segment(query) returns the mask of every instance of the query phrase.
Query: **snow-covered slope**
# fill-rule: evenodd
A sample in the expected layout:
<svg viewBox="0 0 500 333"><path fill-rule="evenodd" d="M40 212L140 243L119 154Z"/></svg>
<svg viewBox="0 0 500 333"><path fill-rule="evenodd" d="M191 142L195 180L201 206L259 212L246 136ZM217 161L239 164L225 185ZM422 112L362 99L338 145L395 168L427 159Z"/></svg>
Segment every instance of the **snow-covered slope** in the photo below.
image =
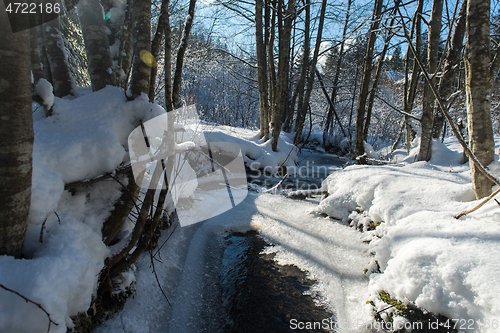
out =
<svg viewBox="0 0 500 333"><path fill-rule="evenodd" d="M455 215L478 204L473 193L468 164L458 164L462 156L461 151L452 151L438 141L433 144L433 158L430 163L420 162L398 166L352 166L332 175L325 181L330 195L314 210L344 221L351 220L353 225L362 224L366 227L372 222L381 224L373 231L366 232L364 238L370 241L370 251L375 254L368 272L376 270L375 259L382 272L370 274L370 298L380 310L387 306L376 297L382 289L402 302L411 302L423 309L455 319L466 321L468 325L473 323L478 332L498 332L500 321L500 207L493 200L477 211L457 220ZM497 161L489 167L495 170ZM456 146L451 139L448 144Z"/></svg>

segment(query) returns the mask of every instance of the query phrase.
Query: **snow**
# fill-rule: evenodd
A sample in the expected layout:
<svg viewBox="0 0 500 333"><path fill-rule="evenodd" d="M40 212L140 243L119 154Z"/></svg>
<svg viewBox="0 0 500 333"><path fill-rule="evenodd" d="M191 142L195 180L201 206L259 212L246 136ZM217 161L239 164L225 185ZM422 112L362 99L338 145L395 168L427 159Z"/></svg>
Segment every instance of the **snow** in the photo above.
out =
<svg viewBox="0 0 500 333"><path fill-rule="evenodd" d="M337 327L343 328L340 332L369 332L365 329L365 323L370 317L370 309L365 302L368 291L368 280L362 271L366 259L367 245L363 244L357 231L344 225L332 223L330 219L316 216L306 212L316 206L316 202L304 201L296 201L282 196L262 193L257 195L250 195L235 208L220 215L198 224L176 229L172 236L164 235L160 240L160 244L169 239L159 255L164 261L155 265L157 273L172 306L170 307L159 291L154 276L151 272L149 257L144 255L138 263L139 270L137 278L137 295L126 303L124 310L96 329L96 333L106 333L126 331L143 332L199 332L204 329L211 330L202 314L206 299L204 293L212 289L218 275L206 268L212 265L210 258L228 232L243 232L256 229L269 242L275 245L267 251L277 252L277 259L280 264L292 263L309 272L309 276L318 281L311 292L319 294L318 301L327 305L329 309L335 312L338 320Z"/></svg>
<svg viewBox="0 0 500 333"><path fill-rule="evenodd" d="M126 153L128 135L140 122L165 113L163 109L142 99L128 102L122 89L111 87L70 100L53 97L51 84L41 80L36 89L47 105L53 106L53 115L47 118L34 115L34 139L32 194L28 226L23 252L25 259L17 259L7 256L0 256L0 284L19 293L34 302L38 303L50 314L50 318L59 325L51 325L50 332L64 332L73 325L70 316L87 311L96 292L98 276L110 251L102 241L101 227L121 193L121 186L115 182L100 182L87 189L79 189L72 194L64 189L64 184L93 177L112 171L128 158ZM0 332L47 332L49 320L46 314L34 304L27 302L15 294L0 288ZM121 179L122 183L127 184L126 179Z"/></svg>
<svg viewBox="0 0 500 333"><path fill-rule="evenodd" d="M164 261L155 267L173 306L169 307L158 291L148 255L140 258L137 269L121 273L122 291L135 284L138 295L126 303L124 310L96 330L101 333L126 330L137 332L196 332L203 327L202 308L206 303L201 301L215 281L207 269L227 232L255 230L272 245L265 252L274 253L279 264L295 264L317 282L311 287L316 301L335 313L339 332L364 332L373 319L373 310L365 301L371 300L378 311L388 306L377 295L382 290L404 303L412 303L425 310L451 318L491 324L500 321L500 235L499 231L500 207L494 202L489 202L477 211L457 220L456 214L477 204L472 188L469 168L456 140L433 141L431 162L415 162L419 138L414 139L409 155L401 148L390 156L398 165L370 166L352 166L337 170L322 183L330 195L319 203L313 200L296 201L285 196L268 193L252 183L249 196L244 166L274 176L283 165L292 173L300 172L298 152L287 133L280 136L277 153L271 150L271 141L263 142L256 131L203 124L179 113L176 135L174 169L169 179L181 226L164 235L159 243L169 240L160 253ZM64 332L73 326L70 317L87 310L96 291L98 276L106 258L117 251L119 244L107 248L102 241L101 228L121 193L121 185L111 180L71 192L63 190L66 184L99 176L129 162L143 162L142 156L128 151L130 135L141 124L159 124L161 132L147 131L152 147L144 154L149 161L160 157L163 131L167 123L164 109L148 102L146 95L129 102L123 90L109 86L93 94L79 89L74 99L54 98L50 84L40 81L36 89L46 104L52 106L53 115L47 118L35 113L32 196L23 260L0 255L0 283L41 305L58 325L51 325L50 332ZM0 288L0 332L46 332L50 320L41 309L13 293ZM376 151L366 143L368 157L389 159L387 149ZM391 308L382 314L392 313L394 326L406 326L408 321ZM495 333L493 325L482 325L476 332ZM488 167L494 174L500 174L500 162L495 161ZM130 222L121 230L124 236L134 226ZM146 179L154 172L150 163ZM189 198L193 204L182 205Z"/></svg>
<svg viewBox="0 0 500 333"><path fill-rule="evenodd" d="M490 202L476 212L457 220L453 217L463 210L471 208L477 204L472 188L468 165L459 164L463 153L448 149L446 145L434 140L431 162L406 163L402 166L351 166L330 176L325 182L330 195L313 211L347 222L351 216L353 225L366 224L366 219L380 224L375 230L364 233L364 239L370 242L370 250L382 272L376 274L373 260L367 267L370 277L370 291L373 300L382 289L401 302L412 302L422 309L454 319L468 320L473 322L500 320L500 263L498 259L500 252L500 235L498 231L500 214L500 207L494 202ZM485 325L477 332L493 332L497 330ZM457 147L455 141L448 139L447 145ZM354 209L363 213L351 214Z"/></svg>
<svg viewBox="0 0 500 333"><path fill-rule="evenodd" d="M51 108L54 103L54 99L53 88L51 83L45 79L41 78L36 85L35 90L35 94L41 97L45 106L49 109Z"/></svg>

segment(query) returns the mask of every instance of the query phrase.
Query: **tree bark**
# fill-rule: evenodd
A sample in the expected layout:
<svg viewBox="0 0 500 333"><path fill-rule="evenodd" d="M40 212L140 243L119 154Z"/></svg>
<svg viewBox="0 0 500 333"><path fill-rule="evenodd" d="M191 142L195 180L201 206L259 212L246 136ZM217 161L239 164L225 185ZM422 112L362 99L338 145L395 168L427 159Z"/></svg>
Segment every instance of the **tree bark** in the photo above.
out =
<svg viewBox="0 0 500 333"><path fill-rule="evenodd" d="M283 13L283 0L278 0L278 13L279 45L279 57L277 81L276 102L275 101L276 109L273 115L273 126L271 147L273 151L278 151L278 142L284 117L288 95L288 78L290 50L291 29L295 16L295 0L289 0L286 7L286 11Z"/></svg>
<svg viewBox="0 0 500 333"><path fill-rule="evenodd" d="M297 116L297 120L299 115L303 116L301 126L296 129L296 134L294 142L297 145L300 141L305 116L307 112L307 107L309 106L309 102L312 92L315 75L316 66L322 37L323 28L327 1L323 0L319 18L318 28L313 56L310 64L308 68L308 73L306 90L304 96L304 100L301 106L303 108L298 110Z"/></svg>
<svg viewBox="0 0 500 333"><path fill-rule="evenodd" d="M372 65L374 48L376 37L376 31L378 30L379 26L383 0L376 0L374 8L373 15L367 47L363 65L363 73L360 88L358 103L356 110L356 120L355 143L355 155L360 156L364 154L364 140L363 136L365 111L371 77ZM364 164L363 159L358 159L358 162Z"/></svg>
<svg viewBox="0 0 500 333"><path fill-rule="evenodd" d="M442 101L447 101L452 92L452 88L455 76L458 71L458 64L459 64L462 51L465 32L466 22L467 0L463 2L457 18L451 39L450 47L447 52L444 67L443 74L439 82L438 93ZM434 112L433 138L437 139L442 131L444 123L444 115L436 104ZM449 108L449 103L447 103L447 108Z"/></svg>
<svg viewBox="0 0 500 333"><path fill-rule="evenodd" d="M115 77L113 71L113 67L108 36L100 5L99 0L87 0L78 2L78 13L81 25L82 33L84 40L88 64L88 69L93 91L97 91L115 83Z"/></svg>
<svg viewBox="0 0 500 333"><path fill-rule="evenodd" d="M5 9L3 1L0 5L0 65L0 196L0 215L2 219L0 226L0 255L9 255L20 259L25 236L30 205L31 193L33 134L33 128L31 107L30 56L30 41L29 30L13 33ZM20 21L28 17L18 16L16 20Z"/></svg>
<svg viewBox="0 0 500 333"><path fill-rule="evenodd" d="M156 60L158 57L162 39L164 34L168 12L169 0L163 0L162 3L160 16L158 20L157 30L153 39L151 49L151 53ZM149 101L154 104L156 85L156 80L158 67L156 63L151 69L151 75L149 91Z"/></svg>
<svg viewBox="0 0 500 333"><path fill-rule="evenodd" d="M269 129L268 122L269 102L268 95L267 68L266 49L264 41L263 27L263 23L262 19L263 15L263 0L256 0L255 5L255 16L256 38L257 72L260 107L260 137L266 142L269 138Z"/></svg>
<svg viewBox="0 0 500 333"><path fill-rule="evenodd" d="M182 75L182 71L185 53L187 49L189 37L193 22L195 10L196 0L190 0L188 12L188 16L186 17L184 30L183 33L177 54L176 63L173 86L172 87L172 100L174 108L179 107L180 101L180 94Z"/></svg>
<svg viewBox="0 0 500 333"><path fill-rule="evenodd" d="M294 144L297 145L299 144L304 123L307 109L303 108L304 102L304 90L308 73L311 74L309 68L310 46L310 1L306 0L305 5L304 39L303 50L303 55L301 71L298 84L298 98L297 113L295 125L295 131Z"/></svg>
<svg viewBox="0 0 500 333"><path fill-rule="evenodd" d="M36 85L40 79L43 78L43 74L41 62L39 54L39 50L37 36L37 29L35 26L28 30L30 31L30 45L31 57L30 55L31 61L31 69L33 76L33 81Z"/></svg>
<svg viewBox="0 0 500 333"><path fill-rule="evenodd" d="M151 0L138 0L133 2L132 11L132 19L134 26L133 30L134 44L132 76L130 85L130 89L132 93L132 98L135 99L143 93L147 96L149 92L149 88L151 73L151 59L148 60L151 54L151 41L150 37L151 31Z"/></svg>
<svg viewBox="0 0 500 333"><path fill-rule="evenodd" d="M345 17L341 43L336 66L334 81L333 85L330 99L332 103L329 108L327 115L323 132L323 148L327 148L328 137L330 137L333 133L333 113L335 113L334 106L336 101L336 97L338 92L338 86L340 78L340 74L344 52L345 42L347 35L347 31L349 23L350 14L350 10L353 0L348 0L347 8Z"/></svg>
<svg viewBox="0 0 500 333"><path fill-rule="evenodd" d="M266 45L268 66L269 104L269 109L268 113L267 126L272 122L273 116L275 112L276 106L276 72L274 58L274 43L275 39L276 17L275 10L271 11L271 4L276 9L277 0L266 0L265 15L265 28L267 36L266 39Z"/></svg>
<svg viewBox="0 0 500 333"><path fill-rule="evenodd" d="M64 51L64 44L62 35L59 26L59 17L42 25L43 38L46 51L51 74L53 88L55 96L60 97L66 96L72 94L72 89L73 81L71 77L66 57Z"/></svg>
<svg viewBox="0 0 500 333"><path fill-rule="evenodd" d="M368 99L368 105L366 113L366 118L363 133L364 141L367 141L369 125L370 125L373 106L374 100L377 90L380 77L385 60L386 54L391 40L394 34L391 29L386 37L383 49L380 55L378 61L375 75ZM396 1L395 5L395 9L393 11L393 15L388 26L393 27L395 20L396 14L400 4L400 1Z"/></svg>
<svg viewBox="0 0 500 333"><path fill-rule="evenodd" d="M467 7L466 40L466 55L465 59L466 71L466 88L468 119L468 125L470 140L470 145L474 154L482 165L486 166L494 160L494 144L493 133L490 110L491 106L490 95L491 88L490 81L490 0L469 0ZM491 192L492 182L478 170L474 163L470 162L474 191L478 199L488 196Z"/></svg>
<svg viewBox="0 0 500 333"><path fill-rule="evenodd" d="M424 85L421 124L421 128L420 147L417 159L420 161L429 161L431 157L432 134L433 120L433 108L435 100L430 87L426 82ZM428 73L432 74L431 83L435 82L435 78L438 62L438 56L440 37L442 12L443 8L443 0L434 0L429 25L428 43L427 64L427 69Z"/></svg>
<svg viewBox="0 0 500 333"><path fill-rule="evenodd" d="M124 23L124 28L121 35L119 51L117 57L116 80L117 86L123 88L127 88L130 71L131 69L133 53L132 38L132 0L128 0Z"/></svg>
<svg viewBox="0 0 500 333"><path fill-rule="evenodd" d="M413 65L411 75L410 81L408 81L408 75L410 63L410 57L412 54L411 49L411 45L409 45L407 50L405 70L405 80L404 103L404 112L410 114L412 111L417 88L418 80L420 69L417 57L414 55ZM423 7L423 0L419 0L416 11L414 15L412 26L412 35L415 34L415 44L416 54L420 56L421 44L421 18ZM409 116L404 116L405 130L405 143L407 152L409 155L412 138L413 129L411 127Z"/></svg>

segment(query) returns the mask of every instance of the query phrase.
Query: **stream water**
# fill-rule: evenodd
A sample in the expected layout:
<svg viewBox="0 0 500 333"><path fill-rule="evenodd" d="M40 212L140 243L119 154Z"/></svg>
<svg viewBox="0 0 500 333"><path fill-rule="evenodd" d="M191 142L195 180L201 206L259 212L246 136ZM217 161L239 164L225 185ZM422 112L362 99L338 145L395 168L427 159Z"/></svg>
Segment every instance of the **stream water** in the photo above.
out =
<svg viewBox="0 0 500 333"><path fill-rule="evenodd" d="M327 246L336 246L344 252L344 246L321 237L321 231L307 228L314 228L315 222L304 211L315 204L300 203L291 199L283 198L278 200L279 204L263 203L259 195L249 195L237 208L201 223L177 229L161 251L161 263L156 263L156 271L170 300L171 307L158 290L157 283L149 268L149 258L141 259L138 264L137 281L137 296L128 302L122 312L95 331L101 333L119 332L150 333L195 333L204 332L217 333L334 332L325 328L301 329L300 323L311 322L337 322L336 315L321 305L312 287L316 282L308 277L308 273L293 265L280 265L274 259L274 252L265 250L275 245L272 239L261 237L258 231L248 231L248 226L263 218L266 225L271 221L300 234L295 239L304 242L312 241L315 248L326 251L319 259L310 257L311 263L318 264L325 260L335 267L336 263L330 257L331 253ZM319 188L323 179L342 166L344 161L320 152L305 151L300 155L303 160L297 168L296 175L289 177L282 185L288 189L308 189ZM249 181L270 188L283 179L262 174L250 174ZM338 288L338 300L344 300L345 288L342 284L343 275L334 270L328 273L331 287ZM295 228L290 222L297 218L305 220ZM290 205L296 206L294 215L290 215ZM230 225L231 232L225 232L226 225ZM313 256L304 252L295 252L300 255ZM277 196L270 196L269 200L277 200ZM343 252L338 252L339 258L345 256ZM239 224L244 232L238 232Z"/></svg>

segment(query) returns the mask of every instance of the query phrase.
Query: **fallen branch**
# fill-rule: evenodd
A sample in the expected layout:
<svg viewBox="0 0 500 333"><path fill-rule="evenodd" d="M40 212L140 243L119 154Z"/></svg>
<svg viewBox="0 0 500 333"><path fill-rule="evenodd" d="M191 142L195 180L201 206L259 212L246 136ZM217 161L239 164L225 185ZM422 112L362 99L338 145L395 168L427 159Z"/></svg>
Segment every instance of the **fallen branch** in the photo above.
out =
<svg viewBox="0 0 500 333"><path fill-rule="evenodd" d="M500 193L500 188L499 188L489 196L482 201L476 206L473 208L469 210L463 211L454 217L457 219L461 217L462 216L466 215L475 211L481 207L499 193ZM497 204L499 203L496 199L494 200L498 203Z"/></svg>
<svg viewBox="0 0 500 333"><path fill-rule="evenodd" d="M274 190L275 192L277 188L281 186L281 185L286 179L289 175L288 172L282 179L281 181L271 188L264 191L262 192L267 193L268 193Z"/></svg>
<svg viewBox="0 0 500 333"><path fill-rule="evenodd" d="M324 195L328 193L326 190L320 189L313 189L309 190L299 190L288 193L287 197L293 199L303 199L315 196L316 195Z"/></svg>
<svg viewBox="0 0 500 333"><path fill-rule="evenodd" d="M91 179L73 182L65 185L64 189L67 190L75 189L77 188L89 186L100 181L106 180L107 179L112 178L116 175L123 174L129 172L132 168L130 164L119 168L110 173L105 174Z"/></svg>
<svg viewBox="0 0 500 333"><path fill-rule="evenodd" d="M50 315L40 304L33 301L22 295L16 291L13 290L4 286L5 285L0 284L0 287L9 292L13 293L22 298L27 302L31 303L35 305L43 311L47 316L49 320L49 323L47 332L49 332L52 323L57 326L60 325L51 319Z"/></svg>

